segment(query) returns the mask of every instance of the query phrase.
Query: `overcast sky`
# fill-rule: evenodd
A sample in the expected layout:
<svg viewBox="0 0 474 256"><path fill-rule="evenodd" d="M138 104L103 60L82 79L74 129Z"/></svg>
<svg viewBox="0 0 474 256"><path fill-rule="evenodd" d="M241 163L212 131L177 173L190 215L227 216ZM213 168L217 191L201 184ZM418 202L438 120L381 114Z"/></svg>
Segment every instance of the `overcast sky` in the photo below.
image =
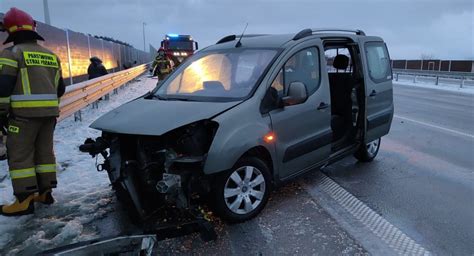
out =
<svg viewBox="0 0 474 256"><path fill-rule="evenodd" d="M227 34L240 34L246 22L250 23L246 33L295 33L304 28L329 27L360 28L370 35L382 36L387 41L392 59L411 58L419 58L423 54L445 59L474 59L474 0L348 0L344 1L334 0L314 1L296 0L166 0L49 0L50 13L52 25L80 32L112 37L130 43L139 49L143 49L142 22L146 22L146 43L158 46L166 33L191 34L202 47L214 43ZM5 12L11 7L15 6L28 12L40 21L44 21L43 0L0 0L0 11Z"/></svg>

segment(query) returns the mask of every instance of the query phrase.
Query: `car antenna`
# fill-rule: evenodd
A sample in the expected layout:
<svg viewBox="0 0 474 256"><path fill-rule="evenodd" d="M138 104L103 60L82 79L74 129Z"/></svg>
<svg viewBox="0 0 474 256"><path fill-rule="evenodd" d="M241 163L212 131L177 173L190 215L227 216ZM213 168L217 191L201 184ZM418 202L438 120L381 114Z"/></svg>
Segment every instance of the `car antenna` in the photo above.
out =
<svg viewBox="0 0 474 256"><path fill-rule="evenodd" d="M241 40L248 26L248 23L246 23L246 25L238 41L235 46L237 48L241 46L242 44L241 45Z"/></svg>

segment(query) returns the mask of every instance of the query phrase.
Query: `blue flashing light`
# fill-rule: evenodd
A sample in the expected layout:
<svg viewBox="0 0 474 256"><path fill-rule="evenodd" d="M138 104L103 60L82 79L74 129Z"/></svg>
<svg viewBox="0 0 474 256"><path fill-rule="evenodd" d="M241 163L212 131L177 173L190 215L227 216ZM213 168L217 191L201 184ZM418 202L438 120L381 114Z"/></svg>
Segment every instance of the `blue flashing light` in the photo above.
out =
<svg viewBox="0 0 474 256"><path fill-rule="evenodd" d="M167 34L168 37L172 37L175 38L180 36L177 34Z"/></svg>

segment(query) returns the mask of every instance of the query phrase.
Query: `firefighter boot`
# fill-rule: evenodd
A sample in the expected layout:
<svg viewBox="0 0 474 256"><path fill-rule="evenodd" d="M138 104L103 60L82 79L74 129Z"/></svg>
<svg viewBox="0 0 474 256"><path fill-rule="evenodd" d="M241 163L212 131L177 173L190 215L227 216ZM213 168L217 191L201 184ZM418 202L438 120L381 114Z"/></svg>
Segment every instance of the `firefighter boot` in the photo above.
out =
<svg viewBox="0 0 474 256"><path fill-rule="evenodd" d="M52 195L52 191L51 189L47 189L47 190L41 192L37 195L35 195L34 200L34 202L42 203L43 204L50 205L54 203L55 201L55 200Z"/></svg>
<svg viewBox="0 0 474 256"><path fill-rule="evenodd" d="M34 212L34 194L30 194L30 195L21 196L17 196L15 202L9 205L1 205L0 208L0 214L6 216L18 216L22 215L33 214Z"/></svg>

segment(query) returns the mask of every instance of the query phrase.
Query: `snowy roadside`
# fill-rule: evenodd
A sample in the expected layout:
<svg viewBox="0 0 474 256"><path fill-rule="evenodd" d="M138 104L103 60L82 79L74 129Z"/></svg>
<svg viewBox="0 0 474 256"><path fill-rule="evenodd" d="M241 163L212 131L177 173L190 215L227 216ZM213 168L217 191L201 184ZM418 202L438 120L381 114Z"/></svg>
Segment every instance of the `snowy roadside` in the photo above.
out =
<svg viewBox="0 0 474 256"><path fill-rule="evenodd" d="M128 101L140 96L154 88L157 80L142 76L138 81L132 82L127 86L119 90L119 94L111 96L109 101L100 101L98 109L86 108L82 114L83 122L77 122L71 117L64 120L58 124L55 133L55 149L58 166L58 188L52 193L58 202L50 206L44 206L36 204L35 214L21 217L6 217L0 216L0 255L30 255L35 254L43 250L71 243L87 240L97 236L97 230L91 223L95 220L103 218L110 212L114 210L112 203L114 199L109 184L107 174L97 172L95 166L95 160L88 155L79 152L78 147L86 138L90 137L94 138L99 136L100 132L89 128L90 123L105 113L119 106ZM5 204L13 201L11 182L6 175L8 168L6 161L1 161L0 166L0 204Z"/></svg>
<svg viewBox="0 0 474 256"><path fill-rule="evenodd" d="M455 84L441 83L439 85L435 85L432 81L417 81L417 83L413 83L412 80L405 80L399 79L399 81L393 81L394 86L395 85L402 85L413 86L417 87L434 89L438 90L454 92L458 92L468 94L474 94L474 86L470 85L466 85L462 88L460 88L459 84Z"/></svg>

